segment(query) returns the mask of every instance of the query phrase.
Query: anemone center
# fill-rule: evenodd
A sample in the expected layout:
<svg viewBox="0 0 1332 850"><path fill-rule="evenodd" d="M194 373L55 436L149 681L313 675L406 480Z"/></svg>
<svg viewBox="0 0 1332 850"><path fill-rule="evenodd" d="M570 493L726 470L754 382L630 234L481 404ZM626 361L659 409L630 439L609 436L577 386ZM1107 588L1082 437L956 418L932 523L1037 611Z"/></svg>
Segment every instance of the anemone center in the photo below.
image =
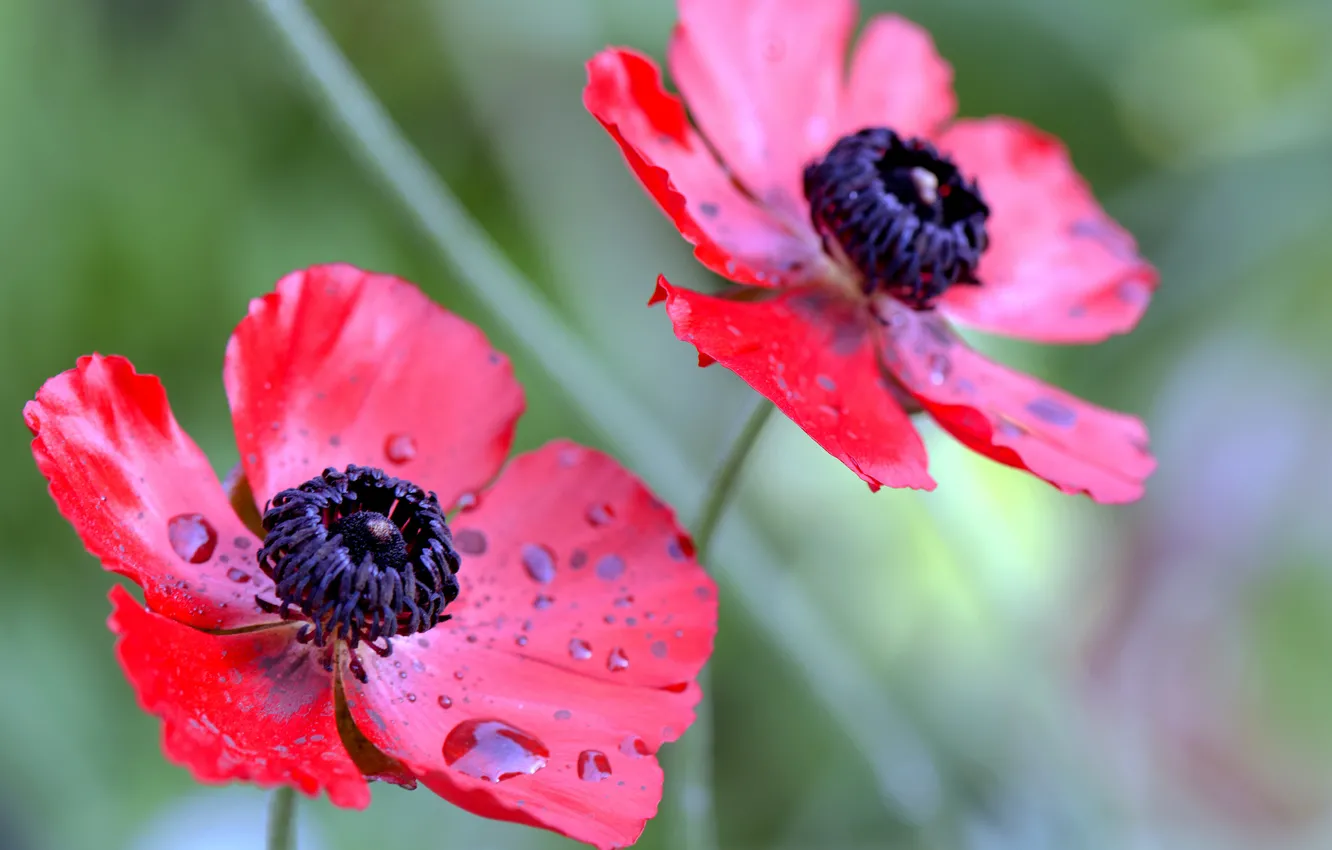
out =
<svg viewBox="0 0 1332 850"><path fill-rule="evenodd" d="M460 558L435 494L373 468L351 465L344 472L330 467L317 477L274 496L262 519L267 536L258 554L259 565L274 582L277 602L260 599L260 604L287 619L305 620L297 639L322 646L341 639L354 648L364 641L382 655L390 654L392 637L426 631L447 618L443 609L457 597Z"/></svg>
<svg viewBox="0 0 1332 850"><path fill-rule="evenodd" d="M859 273L865 293L884 292L918 310L929 309L952 284L979 284L974 272L988 243L985 224L989 211L975 182L966 181L956 166L925 140L903 138L886 128L871 128L840 138L823 158L805 167L803 188L810 205L812 221L829 252L849 263Z"/></svg>

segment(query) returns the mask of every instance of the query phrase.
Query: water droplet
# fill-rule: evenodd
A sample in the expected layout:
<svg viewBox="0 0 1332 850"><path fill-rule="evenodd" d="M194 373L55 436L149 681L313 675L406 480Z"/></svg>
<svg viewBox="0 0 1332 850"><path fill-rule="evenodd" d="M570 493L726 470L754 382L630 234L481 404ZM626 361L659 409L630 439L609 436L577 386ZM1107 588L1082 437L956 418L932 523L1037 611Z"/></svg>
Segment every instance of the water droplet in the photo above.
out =
<svg viewBox="0 0 1332 850"><path fill-rule="evenodd" d="M537 737L499 720L483 719L470 719L456 725L447 735L442 750L446 764L463 774L495 783L521 775L534 773L546 766L550 752Z"/></svg>
<svg viewBox="0 0 1332 850"><path fill-rule="evenodd" d="M943 385L951 370L951 362L947 355L940 353L934 353L929 358L929 373L928 378L930 383L935 386Z"/></svg>
<svg viewBox="0 0 1332 850"><path fill-rule="evenodd" d="M706 601L712 597L712 592L710 588L706 586L699 586L695 588L694 596L700 600Z"/></svg>
<svg viewBox="0 0 1332 850"><path fill-rule="evenodd" d="M413 459L417 452L417 445L415 440L410 434L402 433L397 433L387 436L384 449L387 459L394 464L403 464Z"/></svg>
<svg viewBox="0 0 1332 850"><path fill-rule="evenodd" d="M592 750L585 750L579 754L577 764L578 773L581 779L588 782L598 782L611 776L612 772L608 758L603 752Z"/></svg>
<svg viewBox="0 0 1332 850"><path fill-rule="evenodd" d="M629 661L622 648L616 647L611 650L607 658L607 669L612 672L621 672L629 666Z"/></svg>
<svg viewBox="0 0 1332 850"><path fill-rule="evenodd" d="M652 754L651 750L643 740L633 735L629 735L622 740L619 747L621 753L633 759L638 759Z"/></svg>
<svg viewBox="0 0 1332 850"><path fill-rule="evenodd" d="M667 657L668 651L667 643L659 640L654 642L650 646L650 652L654 657L663 659Z"/></svg>
<svg viewBox="0 0 1332 850"><path fill-rule="evenodd" d="M437 700L438 705L443 709L450 709L453 703L451 698L445 695L440 695Z"/></svg>
<svg viewBox="0 0 1332 850"><path fill-rule="evenodd" d="M168 537L173 550L183 560L190 563L203 563L211 557L216 547L218 536L216 530L202 514L190 513L175 516L168 521Z"/></svg>
<svg viewBox="0 0 1332 850"><path fill-rule="evenodd" d="M1131 279L1122 282L1117 289L1117 294L1120 300L1130 305L1137 306L1145 305L1150 301L1152 293L1151 287L1143 281L1135 279Z"/></svg>
<svg viewBox="0 0 1332 850"><path fill-rule="evenodd" d="M554 579L556 570L555 566L554 553L546 547L538 544L525 544L521 550L521 561L528 575L535 581L542 584L548 584Z"/></svg>
<svg viewBox="0 0 1332 850"><path fill-rule="evenodd" d="M1026 410L1034 416L1049 424L1062 428L1071 428L1077 423L1077 412L1061 402L1048 398L1038 398L1033 400L1026 405Z"/></svg>
<svg viewBox="0 0 1332 850"><path fill-rule="evenodd" d="M681 533L668 543L667 548L668 555L674 560L682 562L686 561L693 557L695 553L695 544L687 534Z"/></svg>
<svg viewBox="0 0 1332 850"><path fill-rule="evenodd" d="M249 573L238 568L233 567L227 570L227 577L234 582L242 583L249 582L252 577Z"/></svg>
<svg viewBox="0 0 1332 850"><path fill-rule="evenodd" d="M525 635L519 635L515 637L515 644L520 647L526 646L528 642L528 637Z"/></svg>
<svg viewBox="0 0 1332 850"><path fill-rule="evenodd" d="M553 598L544 594L540 594L535 599L533 603L533 607L540 610L550 607L553 603Z"/></svg>
<svg viewBox="0 0 1332 850"><path fill-rule="evenodd" d="M465 554L478 555L484 554L487 548L487 539L481 531L473 529L460 529L454 533L454 541L459 551Z"/></svg>
<svg viewBox="0 0 1332 850"><path fill-rule="evenodd" d="M613 507L607 503L596 503L588 507L585 516L588 522L594 526L604 526L610 523L613 519L615 515Z"/></svg>
<svg viewBox="0 0 1332 850"><path fill-rule="evenodd" d="M631 607L635 600L634 595L625 595L616 598L612 604L618 608L624 608Z"/></svg>
<svg viewBox="0 0 1332 850"><path fill-rule="evenodd" d="M816 376L816 382L820 387L826 391L831 392L835 391L837 386L835 381L827 375L820 374Z"/></svg>
<svg viewBox="0 0 1332 850"><path fill-rule="evenodd" d="M598 577L606 581L612 581L622 576L626 568L624 560L616 554L609 554L604 556L598 561L595 569Z"/></svg>
<svg viewBox="0 0 1332 850"><path fill-rule="evenodd" d="M405 696L408 701L413 703L417 701L417 696L413 693L409 693Z"/></svg>
<svg viewBox="0 0 1332 850"><path fill-rule="evenodd" d="M475 509L479 505L480 499L479 495L474 492L462 493L458 500L457 505L460 511L466 511Z"/></svg>
<svg viewBox="0 0 1332 850"><path fill-rule="evenodd" d="M581 549L576 549L570 554L569 564L572 569L576 570L580 569L585 565L587 558L587 553Z"/></svg>
<svg viewBox="0 0 1332 850"><path fill-rule="evenodd" d="M465 671L460 669L455 671L453 675L455 679L460 681L464 679L465 675Z"/></svg>
<svg viewBox="0 0 1332 850"><path fill-rule="evenodd" d="M588 660L593 654L590 644L585 640L578 638L572 638L568 645L568 650L571 657L576 660Z"/></svg>
<svg viewBox="0 0 1332 850"><path fill-rule="evenodd" d="M238 536L234 538L233 544L240 549L247 549L251 544L250 538L243 536Z"/></svg>
<svg viewBox="0 0 1332 850"><path fill-rule="evenodd" d="M568 710L562 709L554 712L554 719L559 720L569 720L572 716L572 712Z"/></svg>

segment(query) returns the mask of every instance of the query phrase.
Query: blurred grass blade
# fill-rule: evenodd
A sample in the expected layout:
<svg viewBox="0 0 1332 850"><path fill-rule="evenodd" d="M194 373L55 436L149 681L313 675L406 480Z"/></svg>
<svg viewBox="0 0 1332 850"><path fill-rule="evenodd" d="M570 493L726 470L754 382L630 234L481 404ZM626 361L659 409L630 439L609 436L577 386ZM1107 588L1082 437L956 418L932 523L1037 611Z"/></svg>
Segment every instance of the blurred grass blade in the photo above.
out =
<svg viewBox="0 0 1332 850"><path fill-rule="evenodd" d="M590 425L666 500L678 505L695 502L707 477L648 412L637 406L549 304L500 251L405 138L302 0L255 0L302 68L313 93L368 167L379 175L416 219L465 286L542 364L559 364L547 373L587 418ZM796 580L774 568L781 560L738 515L720 531L708 567L798 670L872 766L884 800L900 818L917 824L933 820L940 808L941 780L926 742L909 725L872 672L836 638L836 630L810 603Z"/></svg>

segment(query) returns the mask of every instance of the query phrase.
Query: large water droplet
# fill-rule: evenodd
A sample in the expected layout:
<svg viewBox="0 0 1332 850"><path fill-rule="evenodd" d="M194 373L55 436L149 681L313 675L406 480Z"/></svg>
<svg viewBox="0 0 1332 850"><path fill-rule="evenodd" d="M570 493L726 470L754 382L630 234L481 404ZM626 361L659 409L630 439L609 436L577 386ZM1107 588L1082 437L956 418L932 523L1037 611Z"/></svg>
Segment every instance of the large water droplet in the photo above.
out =
<svg viewBox="0 0 1332 850"><path fill-rule="evenodd" d="M215 549L218 538L217 531L202 514L190 513L175 516L168 521L168 537L173 550L183 560L190 563L203 563L211 557Z"/></svg>
<svg viewBox="0 0 1332 850"><path fill-rule="evenodd" d="M238 568L233 567L228 569L227 576L229 579L238 583L244 583L249 582L252 578L251 574Z"/></svg>
<svg viewBox="0 0 1332 850"><path fill-rule="evenodd" d="M388 460L395 464L405 463L413 459L417 453L417 445L415 440L410 434L402 433L390 434L385 443L385 453Z"/></svg>
<svg viewBox="0 0 1332 850"><path fill-rule="evenodd" d="M576 660L586 660L592 656L592 648L588 642L579 638L572 638L568 645L568 650L571 657Z"/></svg>
<svg viewBox="0 0 1332 850"><path fill-rule="evenodd" d="M583 781L592 782L598 782L612 775L611 766L605 753L594 750L585 750L578 755L577 767L579 776Z"/></svg>
<svg viewBox="0 0 1332 850"><path fill-rule="evenodd" d="M629 660L624 652L621 648L617 647L611 650L607 658L607 669L612 672L619 672L625 670L629 665Z"/></svg>
<svg viewBox="0 0 1332 850"><path fill-rule="evenodd" d="M539 610L548 608L554 601L552 597L544 594L539 594L534 600L533 607Z"/></svg>
<svg viewBox="0 0 1332 850"><path fill-rule="evenodd" d="M549 583L554 579L556 570L553 552L545 546L538 544L525 544L521 550L521 561L527 573L533 580L543 584Z"/></svg>
<svg viewBox="0 0 1332 850"><path fill-rule="evenodd" d="M683 562L694 556L695 552L695 546L693 541L688 535L681 533L668 542L667 549L668 555L674 560Z"/></svg>
<svg viewBox="0 0 1332 850"><path fill-rule="evenodd" d="M610 523L613 519L615 515L613 507L607 503L596 503L588 507L585 516L588 522L594 526L604 526Z"/></svg>
<svg viewBox="0 0 1332 850"><path fill-rule="evenodd" d="M613 581L622 576L626 568L625 562L620 556L613 554L608 554L599 559L595 568L596 573L599 578L606 581Z"/></svg>
<svg viewBox="0 0 1332 850"><path fill-rule="evenodd" d="M638 759L652 754L651 750L643 740L633 735L629 735L622 740L619 746L621 753L633 759Z"/></svg>
<svg viewBox="0 0 1332 850"><path fill-rule="evenodd" d="M521 775L534 773L546 766L550 753L546 746L535 736L499 720L487 719L470 719L456 725L447 735L442 750L445 761L449 766L463 774L495 783Z"/></svg>
<svg viewBox="0 0 1332 850"><path fill-rule="evenodd" d="M452 699L448 696L442 695L438 697L437 702L440 707L444 709L448 709L452 707L453 703Z"/></svg>

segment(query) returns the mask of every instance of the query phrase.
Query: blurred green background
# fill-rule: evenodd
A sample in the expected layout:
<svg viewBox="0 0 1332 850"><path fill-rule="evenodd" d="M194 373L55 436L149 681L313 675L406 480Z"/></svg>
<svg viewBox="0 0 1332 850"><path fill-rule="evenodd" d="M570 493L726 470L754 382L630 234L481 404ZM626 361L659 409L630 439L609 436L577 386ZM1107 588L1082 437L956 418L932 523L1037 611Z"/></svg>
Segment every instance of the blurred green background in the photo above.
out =
<svg viewBox="0 0 1332 850"><path fill-rule="evenodd" d="M1332 2L1300 0L862 0L866 12L896 10L927 26L954 67L963 115L1015 114L1063 137L1099 196L1161 268L1164 285L1139 331L1096 348L1044 348L983 340L1010 361L1098 402L1145 415L1162 465L1137 506L1101 508L974 457L930 431L936 493L868 492L784 419L771 425L743 485L742 513L787 558L761 567L796 575L807 602L839 630L832 637L897 700L900 745L926 754L940 782L924 813L880 798L872 777L895 752L860 753L763 632L725 596L713 675L718 708L716 800L724 848L1325 848L1332 845L1332 457L1332 337ZM223 471L236 460L219 373L225 339L251 299L291 268L338 259L403 276L484 327L515 359L530 399L519 448L559 435L596 438L544 371L456 282L397 202L354 159L315 108L282 43L251 4L213 0L3 0L0 4L0 411L0 798L0 849L260 847L264 794L250 787L202 788L160 756L157 721L139 712L113 658L104 575L56 513L31 460L19 409L42 382L91 350L122 353L166 381L177 416ZM660 56L676 12L669 0L325 0L313 6L377 94L469 209L701 469L716 455L749 401L749 391L722 369L700 371L661 313L643 308L657 272L696 289L712 285L581 106L582 62L605 43L627 43ZM468 816L426 792L379 788L367 813L303 803L304 848L569 846L557 836ZM668 847L670 824L652 823L640 846Z"/></svg>

